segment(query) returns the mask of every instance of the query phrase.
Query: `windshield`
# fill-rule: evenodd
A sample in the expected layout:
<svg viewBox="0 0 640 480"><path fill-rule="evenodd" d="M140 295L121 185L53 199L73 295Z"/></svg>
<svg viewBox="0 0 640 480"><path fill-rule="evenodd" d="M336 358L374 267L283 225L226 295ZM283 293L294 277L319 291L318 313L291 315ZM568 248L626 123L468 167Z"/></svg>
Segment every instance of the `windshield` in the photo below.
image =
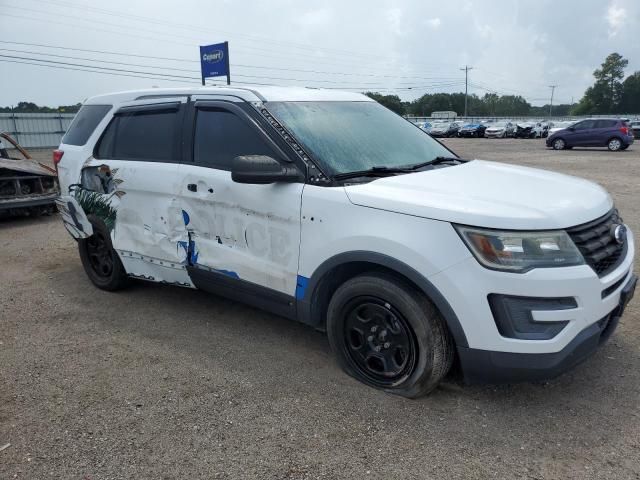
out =
<svg viewBox="0 0 640 480"><path fill-rule="evenodd" d="M396 114L375 102L324 102L269 102L266 107L298 140L330 175L365 170L375 167L400 167L419 164L443 156L452 157L452 153L424 132Z"/></svg>
<svg viewBox="0 0 640 480"><path fill-rule="evenodd" d="M505 128L506 126L506 122L497 122L493 124L492 123L491 128Z"/></svg>

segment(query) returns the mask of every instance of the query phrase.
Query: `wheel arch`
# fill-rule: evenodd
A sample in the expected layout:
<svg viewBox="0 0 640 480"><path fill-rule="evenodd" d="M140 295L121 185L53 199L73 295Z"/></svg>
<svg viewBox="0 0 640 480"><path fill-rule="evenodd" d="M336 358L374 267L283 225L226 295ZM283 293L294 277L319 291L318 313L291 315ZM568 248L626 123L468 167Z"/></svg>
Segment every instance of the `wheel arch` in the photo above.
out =
<svg viewBox="0 0 640 480"><path fill-rule="evenodd" d="M464 347L468 346L466 336L459 320L450 304L435 286L425 277L412 267L390 256L376 252L362 251L351 251L342 253L329 258L318 267L307 281L304 293L298 300L298 316L300 321L311 325L321 330L325 330L326 312L330 299L337 288L347 280L355 276L369 271L386 272L407 282L425 294L434 304L444 319L456 345Z"/></svg>

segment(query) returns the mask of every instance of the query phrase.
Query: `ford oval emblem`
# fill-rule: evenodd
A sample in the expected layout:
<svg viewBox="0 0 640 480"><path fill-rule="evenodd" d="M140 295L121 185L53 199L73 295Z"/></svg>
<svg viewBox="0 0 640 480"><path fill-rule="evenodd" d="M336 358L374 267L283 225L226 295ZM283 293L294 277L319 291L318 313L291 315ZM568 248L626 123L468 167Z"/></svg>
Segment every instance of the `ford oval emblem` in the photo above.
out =
<svg viewBox="0 0 640 480"><path fill-rule="evenodd" d="M612 235L615 240L618 244L622 244L625 242L626 238L626 234L627 230L625 225L621 224L614 224L611 228Z"/></svg>

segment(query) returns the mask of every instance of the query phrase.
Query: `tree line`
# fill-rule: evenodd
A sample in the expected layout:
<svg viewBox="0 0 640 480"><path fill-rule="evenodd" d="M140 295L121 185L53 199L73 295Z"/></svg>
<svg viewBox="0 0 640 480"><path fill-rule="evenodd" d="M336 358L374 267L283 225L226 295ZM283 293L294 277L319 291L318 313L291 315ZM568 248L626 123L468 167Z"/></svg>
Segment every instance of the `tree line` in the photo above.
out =
<svg viewBox="0 0 640 480"><path fill-rule="evenodd" d="M640 114L640 71L635 72L624 79L624 70L628 64L627 60L617 53L612 53L605 59L600 68L594 71L595 84L587 89L581 100L576 105L568 104L552 105L551 114L557 116L604 114ZM464 111L464 93L442 93L426 94L410 102L404 102L396 95L384 95L377 92L366 92L366 94L388 108L401 115L428 116L435 111L454 111L460 116ZM468 112L470 116L547 116L550 110L549 105L533 106L523 97L518 95L500 95L493 93L487 93L482 96L472 94L468 96Z"/></svg>
<svg viewBox="0 0 640 480"><path fill-rule="evenodd" d="M10 106L0 107L0 113L72 113L76 113L81 106L81 102L74 105L63 105L55 107L40 106L32 102L18 102L18 104L14 106Z"/></svg>

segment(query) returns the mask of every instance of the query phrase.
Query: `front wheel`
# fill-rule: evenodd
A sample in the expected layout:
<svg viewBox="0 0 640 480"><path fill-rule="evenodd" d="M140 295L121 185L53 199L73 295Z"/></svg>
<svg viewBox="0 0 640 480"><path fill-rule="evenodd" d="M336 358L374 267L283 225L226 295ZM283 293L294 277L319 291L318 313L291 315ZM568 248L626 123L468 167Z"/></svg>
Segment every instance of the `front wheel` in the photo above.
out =
<svg viewBox="0 0 640 480"><path fill-rule="evenodd" d="M372 387L410 398L415 398L427 394L435 388L450 369L453 361L453 343L442 318L436 308L423 294L404 282L389 275L371 273L353 278L340 286L331 299L327 314L327 330L329 342L343 370L358 380Z"/></svg>
<svg viewBox="0 0 640 480"><path fill-rule="evenodd" d="M87 218L92 225L93 230L93 234L87 238L78 241L79 252L82 264L87 275L94 285L103 290L112 291L121 289L127 286L129 279L123 266L116 252L113 248L111 241L110 233L103 221L94 215L88 215Z"/></svg>
<svg viewBox="0 0 640 480"><path fill-rule="evenodd" d="M566 143L562 138L558 138L553 141L552 146L554 150L562 150L566 148Z"/></svg>

